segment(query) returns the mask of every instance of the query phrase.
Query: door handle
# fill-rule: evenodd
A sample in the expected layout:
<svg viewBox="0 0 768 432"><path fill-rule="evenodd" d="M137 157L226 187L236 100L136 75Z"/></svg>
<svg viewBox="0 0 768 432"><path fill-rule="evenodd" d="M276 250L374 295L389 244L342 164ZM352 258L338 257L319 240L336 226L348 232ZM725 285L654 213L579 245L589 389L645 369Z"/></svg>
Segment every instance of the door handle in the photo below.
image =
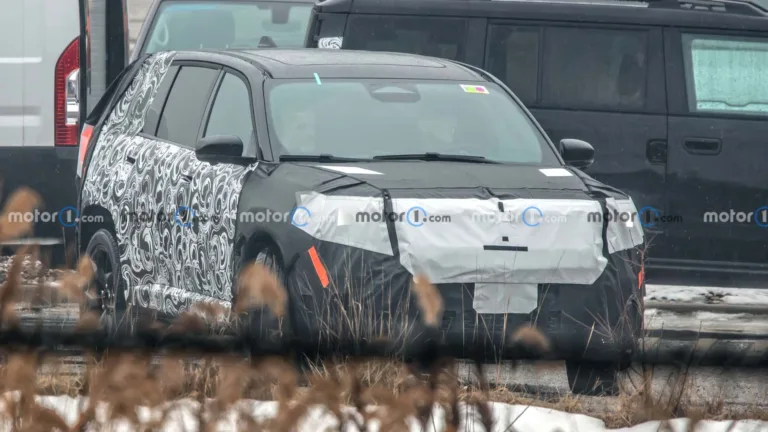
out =
<svg viewBox="0 0 768 432"><path fill-rule="evenodd" d="M722 143L720 139L698 138L686 138L684 142L684 147L686 151L692 154L709 155L716 155L720 153L722 148Z"/></svg>
<svg viewBox="0 0 768 432"><path fill-rule="evenodd" d="M186 182L190 182L192 181L192 177L190 174L182 173L181 176L181 180Z"/></svg>
<svg viewBox="0 0 768 432"><path fill-rule="evenodd" d="M136 160L136 158L132 156L128 155L126 155L125 159L128 163L133 164L135 164Z"/></svg>

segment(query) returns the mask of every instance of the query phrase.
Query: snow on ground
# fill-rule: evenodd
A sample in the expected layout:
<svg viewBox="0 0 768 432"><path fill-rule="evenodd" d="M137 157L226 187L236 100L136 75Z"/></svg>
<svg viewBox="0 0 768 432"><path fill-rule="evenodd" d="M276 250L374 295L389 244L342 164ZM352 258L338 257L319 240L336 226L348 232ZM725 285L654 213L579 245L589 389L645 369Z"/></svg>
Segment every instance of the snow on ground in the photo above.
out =
<svg viewBox="0 0 768 432"><path fill-rule="evenodd" d="M667 422L669 428L664 428L659 421L643 423L630 428L606 429L604 421L581 414L572 414L546 408L490 402L494 423L492 431L505 432L511 431L526 432L590 432L595 431L656 432L663 430L676 432L689 431L690 419L677 419ZM237 431L236 412L245 412L260 421L272 418L278 413L278 403L249 400L241 400L218 423L217 431ZM170 410L163 427L152 430L170 431L197 430L197 418L195 413L198 403L189 399L169 403ZM79 414L88 402L86 398L73 398L66 396L40 396L36 398L40 405L53 409L71 426L75 424ZM737 422L727 421L701 421L692 432L754 432L768 430L768 422L746 420ZM297 430L311 432L326 430L337 430L339 421L323 407L317 406L311 408L297 425ZM108 424L108 406L102 403L97 410L97 420L102 424L97 428L117 432L138 430L125 420L116 420ZM460 408L462 413L462 424L459 430L484 431L475 408L462 404ZM445 430L445 412L437 406L433 412L433 419L428 428L431 432ZM160 419L162 411L142 407L136 410L140 421L146 423ZM415 432L423 430L415 419L409 419L410 430ZM367 430L378 431L380 424L378 420L371 420ZM10 430L10 422L6 420L0 426L0 431ZM344 409L343 414L352 418L356 415L352 409ZM8 400L15 395L7 392L5 396ZM0 403L0 410L4 410L6 402ZM356 430L353 426L344 430Z"/></svg>
<svg viewBox="0 0 768 432"><path fill-rule="evenodd" d="M695 286L657 285L649 285L646 286L646 300L666 302L703 303L716 304L737 304L760 305L768 305L768 289L750 288L699 287Z"/></svg>

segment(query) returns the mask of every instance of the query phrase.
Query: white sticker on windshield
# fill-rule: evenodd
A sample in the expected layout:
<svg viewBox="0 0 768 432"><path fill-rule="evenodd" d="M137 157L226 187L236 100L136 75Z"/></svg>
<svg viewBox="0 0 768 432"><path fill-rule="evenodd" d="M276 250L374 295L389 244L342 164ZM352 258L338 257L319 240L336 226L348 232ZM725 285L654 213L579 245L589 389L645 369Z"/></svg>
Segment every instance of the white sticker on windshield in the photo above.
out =
<svg viewBox="0 0 768 432"><path fill-rule="evenodd" d="M343 41L343 37L323 37L318 40L318 48L329 49L341 49Z"/></svg>
<svg viewBox="0 0 768 432"><path fill-rule="evenodd" d="M550 177L563 177L570 176L574 175L567 170L562 168L548 168L546 169L540 169L540 173L541 171L545 176Z"/></svg>
<svg viewBox="0 0 768 432"><path fill-rule="evenodd" d="M318 166L318 167L343 173L348 174L359 174L378 175L382 175L382 173L374 171L359 167L339 166Z"/></svg>

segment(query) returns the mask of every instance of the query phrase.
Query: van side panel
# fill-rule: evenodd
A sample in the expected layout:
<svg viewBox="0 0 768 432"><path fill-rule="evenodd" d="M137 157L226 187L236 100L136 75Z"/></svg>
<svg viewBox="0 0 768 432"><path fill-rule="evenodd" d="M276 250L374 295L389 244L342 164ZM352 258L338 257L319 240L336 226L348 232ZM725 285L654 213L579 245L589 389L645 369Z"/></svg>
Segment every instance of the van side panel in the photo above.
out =
<svg viewBox="0 0 768 432"><path fill-rule="evenodd" d="M74 173L77 151L77 146L59 147L54 146L54 85L56 64L65 49L80 33L78 0L5 0L3 4L3 12L0 16L0 37L5 41L14 41L0 45L0 134L0 206L14 190L22 186L30 187L39 193L44 201L42 210L52 213L75 204ZM64 264L63 235L66 229L56 217L37 215L34 236L49 239L56 245L43 253L52 252L51 266ZM12 251L3 248L0 252L7 253Z"/></svg>
<svg viewBox="0 0 768 432"><path fill-rule="evenodd" d="M24 109L23 98L23 89L22 85L25 59L23 46L15 43L1 43L0 48L0 98L0 147L23 146L23 133L22 129ZM17 40L20 33L24 7L24 1L6 1L3 5L3 11L0 15L0 36L3 41Z"/></svg>
<svg viewBox="0 0 768 432"><path fill-rule="evenodd" d="M63 51L79 34L79 25L78 6L76 1L46 0L23 0L24 7L23 26L23 44L25 57L31 60L23 65L23 103L27 112L24 123L24 147L54 146L54 77L56 62Z"/></svg>

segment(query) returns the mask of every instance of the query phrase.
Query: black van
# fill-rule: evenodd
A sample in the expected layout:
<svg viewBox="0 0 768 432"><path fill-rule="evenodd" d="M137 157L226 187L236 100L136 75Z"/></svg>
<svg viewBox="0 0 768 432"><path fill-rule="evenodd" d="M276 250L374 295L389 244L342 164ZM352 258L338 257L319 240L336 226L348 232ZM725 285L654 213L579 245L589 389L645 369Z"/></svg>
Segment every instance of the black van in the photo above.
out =
<svg viewBox="0 0 768 432"><path fill-rule="evenodd" d="M565 137L583 139L596 147L596 162L585 171L595 178L630 193L636 205L649 242L646 267L648 283L759 286L768 285L768 171L762 166L768 159L768 13L766 6L744 1L668 0L642 2L616 1L381 0L324 0L315 5L307 38L307 47L407 52L453 59L485 69L506 83L527 106L555 143Z"/></svg>

